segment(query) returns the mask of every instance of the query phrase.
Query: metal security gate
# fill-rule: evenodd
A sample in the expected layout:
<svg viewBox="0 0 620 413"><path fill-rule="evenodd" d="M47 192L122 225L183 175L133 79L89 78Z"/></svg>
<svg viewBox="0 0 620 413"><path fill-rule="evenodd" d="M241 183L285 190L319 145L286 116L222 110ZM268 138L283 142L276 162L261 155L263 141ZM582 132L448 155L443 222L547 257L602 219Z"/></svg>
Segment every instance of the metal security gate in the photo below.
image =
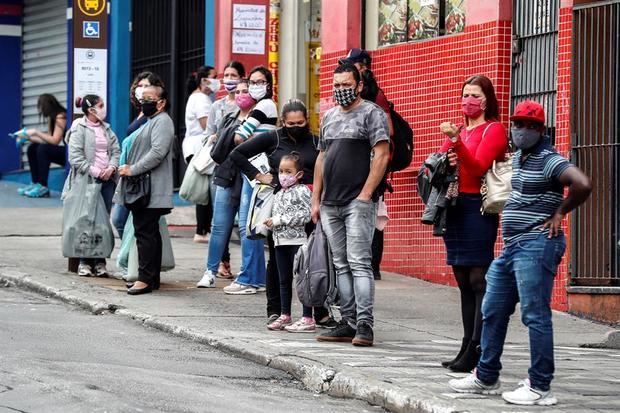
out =
<svg viewBox="0 0 620 413"><path fill-rule="evenodd" d="M44 93L49 93L55 96L63 106L67 106L67 90L68 36L66 14L67 5L66 0L25 0L24 7L22 46L22 125L29 128L36 127L47 131L47 125L41 124L41 120L38 114L37 104L38 96ZM22 158L22 167L28 162L24 154Z"/></svg>
<svg viewBox="0 0 620 413"><path fill-rule="evenodd" d="M184 163L180 158L180 144L185 128L184 122L185 106L188 95L185 85L188 75L204 64L205 14L205 0L133 0L132 37L132 76L146 70L157 73L163 80L169 95L170 108L169 113L174 122L177 135L177 144L175 148L175 186L179 185L184 172Z"/></svg>
<svg viewBox="0 0 620 413"><path fill-rule="evenodd" d="M571 126L572 134L572 161L592 178L594 186L590 199L574 213L572 233L573 241L571 283L577 285L620 286L620 244L619 221L620 195L620 51L620 0L588 4L574 7L573 39L572 100Z"/></svg>
<svg viewBox="0 0 620 413"><path fill-rule="evenodd" d="M512 76L511 81L511 111L520 102L526 100L533 100L542 104L545 109L547 119L548 133L554 142L556 121L557 63L558 22L559 8L559 0L513 0Z"/></svg>

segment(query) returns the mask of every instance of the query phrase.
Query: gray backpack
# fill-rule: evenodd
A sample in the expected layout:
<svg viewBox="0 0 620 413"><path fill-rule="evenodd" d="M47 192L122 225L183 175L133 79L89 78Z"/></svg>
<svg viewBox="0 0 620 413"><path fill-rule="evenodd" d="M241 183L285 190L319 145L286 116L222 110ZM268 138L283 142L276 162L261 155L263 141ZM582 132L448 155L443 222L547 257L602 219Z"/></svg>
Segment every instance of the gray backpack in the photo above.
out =
<svg viewBox="0 0 620 413"><path fill-rule="evenodd" d="M319 220L314 231L309 237L307 242L297 252L294 260L293 273L296 279L296 289L299 300L304 305L310 307L319 307L323 306L329 308L336 303L337 295L336 274L334 269L332 255L328 243Z"/></svg>

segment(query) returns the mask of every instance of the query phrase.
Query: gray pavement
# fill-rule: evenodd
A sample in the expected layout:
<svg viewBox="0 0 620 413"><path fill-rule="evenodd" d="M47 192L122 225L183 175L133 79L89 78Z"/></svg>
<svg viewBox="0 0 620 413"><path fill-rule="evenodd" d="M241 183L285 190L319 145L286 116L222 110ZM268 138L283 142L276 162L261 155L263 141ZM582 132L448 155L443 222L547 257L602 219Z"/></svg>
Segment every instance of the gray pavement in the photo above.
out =
<svg viewBox="0 0 620 413"><path fill-rule="evenodd" d="M124 294L124 283L111 279L85 279L66 272L66 260L61 257L59 231L62 212L58 209L22 209L4 208L0 213L0 279L77 305L96 313L113 313L131 318L145 325L221 349L257 362L289 372L311 390L326 392L331 395L359 398L397 412L529 412L541 410L548 412L619 412L620 350L581 348L580 345L600 343L611 327L555 312L554 317L556 353L556 379L552 385L560 404L551 408L523 408L507 405L499 397L465 396L452 394L446 384L450 378L463 376L441 368L439 361L452 356L459 348L461 333L458 290L441 286L394 274L384 273L384 279L376 283L376 316L375 347L366 349L344 344L319 344L312 336L268 331L266 327L265 296L226 296L221 289L226 283L218 280L216 289L197 289L193 286L202 274L207 246L191 243L191 231L173 230L173 245L178 267L162 276L163 289L152 295L130 297ZM505 389L510 389L526 376L529 359L527 333L515 314L508 334L502 377ZM233 263L239 265L239 248L232 244ZM299 317L302 308L295 302L292 313ZM16 236L21 231L28 236Z"/></svg>
<svg viewBox="0 0 620 413"><path fill-rule="evenodd" d="M361 401L335 398L306 391L300 383L284 372L257 364L177 337L167 336L156 330L142 328L124 317L102 317L75 310L65 304L13 288L0 288L0 346L2 350L0 376L0 412L77 412L231 412L317 412L379 412L384 410Z"/></svg>

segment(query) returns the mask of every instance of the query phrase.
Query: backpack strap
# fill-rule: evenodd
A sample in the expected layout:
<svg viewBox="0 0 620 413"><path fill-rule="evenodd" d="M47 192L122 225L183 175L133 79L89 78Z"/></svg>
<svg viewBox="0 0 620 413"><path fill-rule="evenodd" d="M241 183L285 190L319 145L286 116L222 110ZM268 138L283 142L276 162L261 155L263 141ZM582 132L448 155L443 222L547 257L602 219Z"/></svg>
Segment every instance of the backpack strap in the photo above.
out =
<svg viewBox="0 0 620 413"><path fill-rule="evenodd" d="M493 125L497 123L498 122L492 122L486 126L483 132L482 138L483 140L485 136L488 129Z"/></svg>

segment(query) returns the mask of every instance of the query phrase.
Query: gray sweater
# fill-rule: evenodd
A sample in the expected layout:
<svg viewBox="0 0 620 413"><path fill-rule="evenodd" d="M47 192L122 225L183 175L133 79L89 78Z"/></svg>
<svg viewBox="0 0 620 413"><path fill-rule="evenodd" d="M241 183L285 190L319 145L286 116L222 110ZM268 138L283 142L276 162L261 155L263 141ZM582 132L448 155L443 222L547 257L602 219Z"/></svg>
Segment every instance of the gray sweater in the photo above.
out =
<svg viewBox="0 0 620 413"><path fill-rule="evenodd" d="M74 121L65 137L65 141L68 146L68 159L71 166L71 172L66 181L63 190L63 198L70 189L75 173L84 174L88 174L90 166L94 163L96 148L96 136L94 131L86 125L86 119L83 117ZM120 155L120 148L118 138L107 123L102 122L103 128L108 139L108 147L107 151L110 166L118 167Z"/></svg>
<svg viewBox="0 0 620 413"><path fill-rule="evenodd" d="M131 175L136 176L150 171L151 187L151 193L150 202L147 208L173 208L173 181L172 150L174 139L174 128L172 120L165 111L151 118L134 141L127 157L127 165L130 165ZM121 176L121 184L118 185L114 200L115 203L124 204L124 196Z"/></svg>

